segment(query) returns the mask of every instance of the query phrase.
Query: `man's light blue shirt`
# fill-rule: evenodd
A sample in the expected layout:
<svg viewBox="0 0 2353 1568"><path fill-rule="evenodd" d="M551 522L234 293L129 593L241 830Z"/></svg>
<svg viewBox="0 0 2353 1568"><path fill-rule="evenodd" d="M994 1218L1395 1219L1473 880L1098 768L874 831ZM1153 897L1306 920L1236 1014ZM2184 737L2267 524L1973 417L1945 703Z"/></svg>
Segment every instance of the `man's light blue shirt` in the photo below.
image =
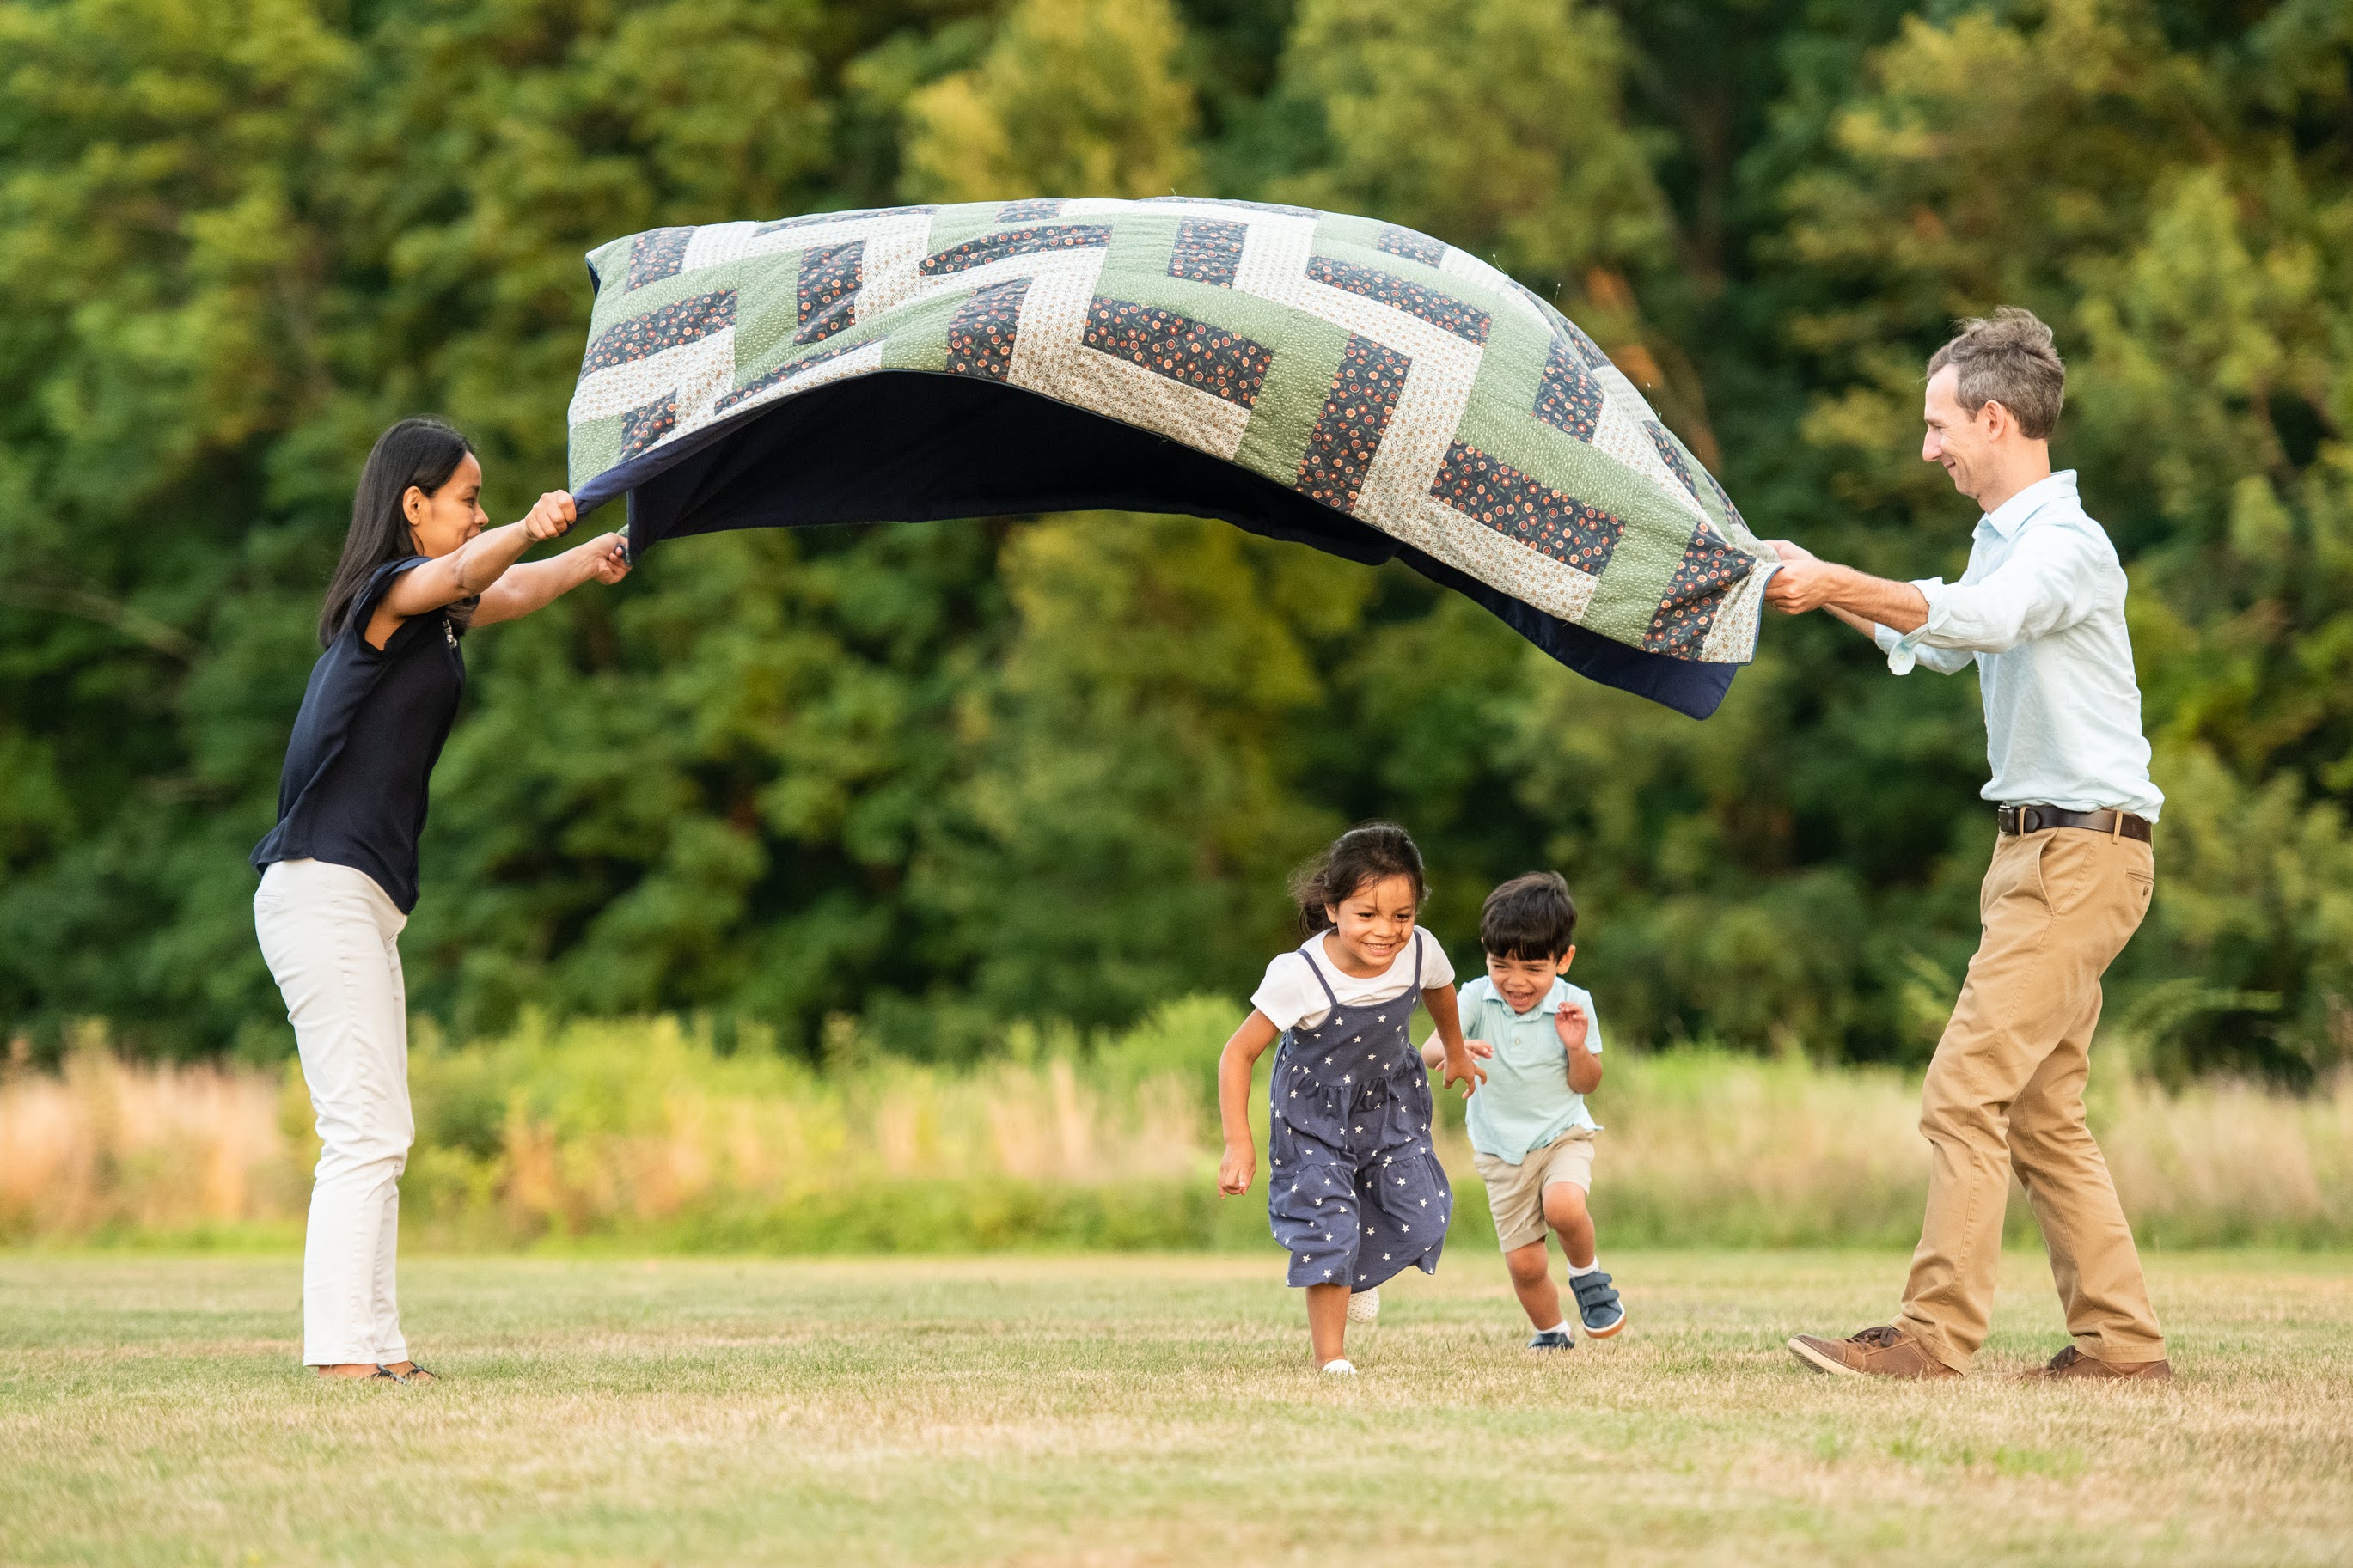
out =
<svg viewBox="0 0 2353 1568"><path fill-rule="evenodd" d="M2119 808L2156 821L2164 799L2149 778L2150 748L2142 732L2139 696L2125 617L2126 579L2109 538L2080 504L2074 471L2061 471L2025 489L1978 522L1967 573L1957 584L1934 578L1915 581L1928 603L1928 620L1908 636L1877 626L1873 633L1894 674L1906 675L1916 663L1946 674L1978 666L1991 776L1981 796L2000 804L2042 803L2072 810Z"/></svg>
<svg viewBox="0 0 2353 1568"><path fill-rule="evenodd" d="M1559 978L1527 1014L1515 1013L1483 975L1461 988L1458 999L1464 1037L1485 1040L1494 1050L1482 1063L1488 1078L1466 1103L1467 1130L1474 1151L1516 1165L1533 1150L1546 1146L1571 1131L1599 1131L1581 1096L1567 1086L1567 1054L1556 1033L1556 1016L1564 1003L1573 1002L1583 1010L1588 1025L1588 1049L1598 1057L1604 1048L1590 994Z"/></svg>

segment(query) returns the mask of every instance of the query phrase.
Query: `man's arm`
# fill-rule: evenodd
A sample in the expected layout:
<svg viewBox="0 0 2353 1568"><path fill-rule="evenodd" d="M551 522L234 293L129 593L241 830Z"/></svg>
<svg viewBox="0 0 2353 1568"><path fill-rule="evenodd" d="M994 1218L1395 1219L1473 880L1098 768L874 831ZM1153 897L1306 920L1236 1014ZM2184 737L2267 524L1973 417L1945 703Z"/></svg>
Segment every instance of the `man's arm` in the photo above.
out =
<svg viewBox="0 0 2353 1568"><path fill-rule="evenodd" d="M2078 623L2099 599L2101 569L2113 562L2113 554L2073 529L2051 525L2030 531L2000 566L1977 582L1934 585L1924 643L1953 650L1994 655Z"/></svg>
<svg viewBox="0 0 2353 1568"><path fill-rule="evenodd" d="M1833 616L1863 635L1875 640L1880 628L1877 624L1835 605L1827 605L1823 607Z"/></svg>
<svg viewBox="0 0 2353 1568"><path fill-rule="evenodd" d="M1825 602L1820 607L1869 638L1884 653L1893 653L1902 630L1874 621L1835 602ZM1954 674L1971 666L1977 655L1941 647L1915 645L1912 654L1913 663L1944 674ZM1789 563L1821 565L1810 552L1787 541L1772 542L1784 559L1783 574L1789 570ZM1873 578L1843 567L1835 567L1837 571L1890 589L1905 588L1926 604L1926 596L1916 585ZM1778 603L1768 584L1767 600Z"/></svg>
<svg viewBox="0 0 2353 1568"><path fill-rule="evenodd" d="M1876 640L1879 626L1873 621L1834 604L1825 604L1822 607L1834 616L1867 637ZM1819 559L1811 552L1789 541L1777 540L1768 543L1778 553L1786 568L1789 563L1814 563ZM1768 601L1771 595L1768 587Z"/></svg>
<svg viewBox="0 0 2353 1568"><path fill-rule="evenodd" d="M1770 542L1783 563L1766 588L1767 602L1791 615L1822 607L1869 636L1881 625L1903 635L1926 625L1930 607L1926 595L1915 584L1878 578L1835 563L1824 562L1786 540Z"/></svg>
<svg viewBox="0 0 2353 1568"><path fill-rule="evenodd" d="M1767 600L1790 615L1824 607L1862 630L1867 620L1902 636L1926 629L1919 644L1958 655L2001 652L2072 624L2090 608L2101 560L2078 534L2059 529L2045 529L2028 537L1999 568L1976 584L1934 584L1935 600L1919 584L1890 582L1813 557L1798 546L1774 542L1784 562L1767 589ZM1969 661L1963 658L1922 661L1958 668Z"/></svg>

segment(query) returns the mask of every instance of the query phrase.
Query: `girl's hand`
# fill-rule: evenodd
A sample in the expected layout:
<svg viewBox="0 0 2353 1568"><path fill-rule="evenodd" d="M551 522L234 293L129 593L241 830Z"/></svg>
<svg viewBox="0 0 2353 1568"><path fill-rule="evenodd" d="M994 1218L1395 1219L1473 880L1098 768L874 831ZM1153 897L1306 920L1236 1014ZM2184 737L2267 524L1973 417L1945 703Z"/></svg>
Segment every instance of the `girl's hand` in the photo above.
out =
<svg viewBox="0 0 2353 1568"><path fill-rule="evenodd" d="M588 552L592 574L597 582L609 585L620 582L630 571L623 534L613 532L599 537L582 548Z"/></svg>
<svg viewBox="0 0 2353 1568"><path fill-rule="evenodd" d="M576 507L570 493L560 491L543 493L522 523L526 537L535 543L561 537L576 521Z"/></svg>
<svg viewBox="0 0 2353 1568"><path fill-rule="evenodd" d="M1487 1075L1485 1068L1473 1060L1467 1044L1459 1071L1454 1058L1450 1056L1445 1065L1444 1082L1449 1088L1459 1082L1462 1085L1462 1097L1466 1100L1486 1080ZM1492 1055L1492 1047L1486 1054Z"/></svg>
<svg viewBox="0 0 2353 1568"><path fill-rule="evenodd" d="M1445 1058L1444 1046L1441 1038L1433 1034L1424 1044L1420 1054L1426 1068L1435 1070L1443 1064ZM1471 1039L1464 1042L1465 1050L1469 1055L1478 1058L1493 1058L1494 1047L1483 1040Z"/></svg>
<svg viewBox="0 0 2353 1568"><path fill-rule="evenodd" d="M1556 1033L1565 1048L1572 1054L1586 1050L1589 1031L1589 1021L1579 1005L1572 1002L1564 1002L1556 1014Z"/></svg>
<svg viewBox="0 0 2353 1568"><path fill-rule="evenodd" d="M1229 1143L1225 1149L1220 1166L1219 1184L1220 1193L1225 1195L1239 1195L1247 1192L1255 1177L1255 1150L1251 1145Z"/></svg>

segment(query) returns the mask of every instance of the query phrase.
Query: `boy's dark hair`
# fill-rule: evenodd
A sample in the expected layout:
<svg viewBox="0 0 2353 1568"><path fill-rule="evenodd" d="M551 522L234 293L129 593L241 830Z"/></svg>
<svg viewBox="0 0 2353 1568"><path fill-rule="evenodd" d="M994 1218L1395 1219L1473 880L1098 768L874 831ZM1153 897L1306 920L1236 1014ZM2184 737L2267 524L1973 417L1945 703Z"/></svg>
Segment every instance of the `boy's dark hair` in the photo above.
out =
<svg viewBox="0 0 2353 1568"><path fill-rule="evenodd" d="M1300 908L1302 935L1310 937L1335 925L1327 907L1343 901L1367 883L1402 876L1412 883L1417 910L1428 895L1422 858L1415 844L1404 828L1388 823L1368 823L1350 829L1320 857L1293 874L1289 890Z"/></svg>
<svg viewBox="0 0 2353 1568"><path fill-rule="evenodd" d="M1532 872L1503 883L1489 895L1482 908L1479 936L1484 952L1497 958L1559 960L1570 949L1577 913L1565 879L1555 872Z"/></svg>

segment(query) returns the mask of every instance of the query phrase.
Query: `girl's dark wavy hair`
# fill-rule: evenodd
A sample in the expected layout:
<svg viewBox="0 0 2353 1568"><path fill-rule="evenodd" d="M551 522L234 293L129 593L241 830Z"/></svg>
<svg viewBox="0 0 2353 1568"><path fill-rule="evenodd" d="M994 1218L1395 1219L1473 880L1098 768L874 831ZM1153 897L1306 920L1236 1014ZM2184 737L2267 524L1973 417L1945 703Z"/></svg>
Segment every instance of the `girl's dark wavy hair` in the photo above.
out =
<svg viewBox="0 0 2353 1568"><path fill-rule="evenodd" d="M378 437L365 462L353 500L351 523L342 554L329 583L317 627L322 647L331 646L343 630L352 603L377 567L417 553L402 500L412 486L431 496L446 484L473 447L453 426L434 416L416 416L397 422ZM462 626L470 617L472 605L469 602L448 606L447 613Z"/></svg>
<svg viewBox="0 0 2353 1568"><path fill-rule="evenodd" d="M1334 926L1328 907L1343 901L1368 883L1402 876L1412 883L1417 910L1426 900L1428 890L1422 858L1409 835L1402 827L1388 823L1369 823L1350 829L1316 859L1293 873L1289 890L1299 907L1303 937L1311 937Z"/></svg>

